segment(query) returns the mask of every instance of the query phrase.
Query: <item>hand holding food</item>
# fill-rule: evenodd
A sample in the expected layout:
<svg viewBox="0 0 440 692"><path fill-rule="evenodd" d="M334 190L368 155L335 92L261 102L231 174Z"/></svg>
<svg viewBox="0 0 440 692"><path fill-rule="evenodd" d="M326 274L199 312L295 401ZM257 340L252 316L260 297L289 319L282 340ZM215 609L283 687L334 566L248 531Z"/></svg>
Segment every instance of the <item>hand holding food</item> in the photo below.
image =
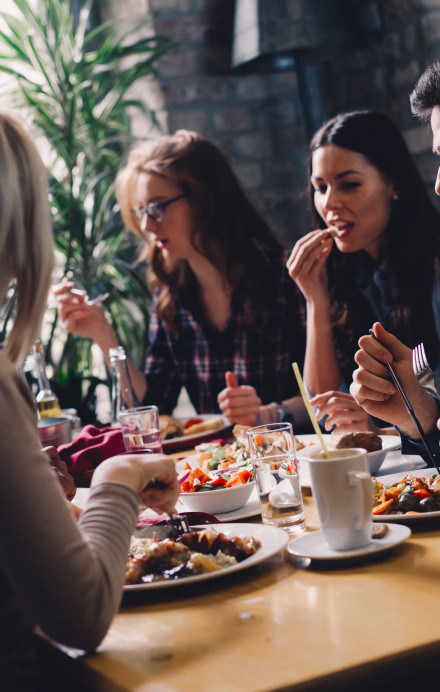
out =
<svg viewBox="0 0 440 692"><path fill-rule="evenodd" d="M247 385L238 385L235 375L229 371L225 373L226 387L220 392L217 399L219 407L222 412L231 422L246 425L253 428L256 422L256 417L261 405L261 400L258 396L254 387Z"/></svg>
<svg viewBox="0 0 440 692"><path fill-rule="evenodd" d="M387 421L396 426L411 438L418 439L418 432L406 409L403 399L391 381L385 364L392 364L423 428L427 436L435 430L436 420L439 414L436 402L433 398L418 382L412 367L412 351L390 333L385 330L380 323L374 323L373 330L376 338L370 335L362 337L359 342L361 348L356 354L355 359L359 367L353 374L353 382L350 388L350 392L357 402L367 413Z"/></svg>
<svg viewBox="0 0 440 692"><path fill-rule="evenodd" d="M337 229L327 229L310 232L297 241L286 264L290 276L297 284L307 301L329 300L326 266L326 262L333 246L333 236Z"/></svg>
<svg viewBox="0 0 440 692"><path fill-rule="evenodd" d="M310 401L311 405L317 407L315 414L317 419L322 420L326 415L325 426L326 431L332 431L338 434L343 432L378 431L377 427L372 419L350 394L332 390L315 396Z"/></svg>
<svg viewBox="0 0 440 692"><path fill-rule="evenodd" d="M172 459L162 454L128 454L112 457L104 461L95 469L91 483L92 487L100 483L111 482L120 483L129 487L139 494L140 500L143 504L160 514L173 511L180 491L175 465Z"/></svg>

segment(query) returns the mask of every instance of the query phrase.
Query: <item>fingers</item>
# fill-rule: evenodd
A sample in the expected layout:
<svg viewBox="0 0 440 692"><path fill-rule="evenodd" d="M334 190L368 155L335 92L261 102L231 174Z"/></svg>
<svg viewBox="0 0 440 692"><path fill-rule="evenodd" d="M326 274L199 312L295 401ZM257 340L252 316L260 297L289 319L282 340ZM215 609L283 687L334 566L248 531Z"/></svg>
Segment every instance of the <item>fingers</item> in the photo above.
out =
<svg viewBox="0 0 440 692"><path fill-rule="evenodd" d="M255 423L255 419L262 402L256 391L253 387L246 385L242 385L234 388L227 388L218 395L218 401L219 407L222 412L231 422L238 423L252 427Z"/></svg>
<svg viewBox="0 0 440 692"><path fill-rule="evenodd" d="M236 377L234 373L228 370L225 374L226 387L233 388L238 387L238 382Z"/></svg>
<svg viewBox="0 0 440 692"><path fill-rule="evenodd" d="M342 392L331 391L316 396L311 400L311 404L318 407L316 415L318 420L325 418L325 430L331 430L336 426L338 433L343 430L348 431L362 431L371 429L371 422L367 413L358 404L350 394Z"/></svg>
<svg viewBox="0 0 440 692"><path fill-rule="evenodd" d="M286 264L290 276L293 280L300 274L306 275L321 268L333 246L333 241L326 231L313 231L302 238L296 243Z"/></svg>
<svg viewBox="0 0 440 692"><path fill-rule="evenodd" d="M393 360L397 361L406 360L411 360L412 354L411 349L404 345L399 339L389 332L385 330L379 322L375 322L373 326L372 331L380 343L377 350L380 354L379 360L386 363L390 363L392 362L389 358L389 354L391 354ZM381 350L380 346L384 347ZM364 336L360 341L365 338Z"/></svg>

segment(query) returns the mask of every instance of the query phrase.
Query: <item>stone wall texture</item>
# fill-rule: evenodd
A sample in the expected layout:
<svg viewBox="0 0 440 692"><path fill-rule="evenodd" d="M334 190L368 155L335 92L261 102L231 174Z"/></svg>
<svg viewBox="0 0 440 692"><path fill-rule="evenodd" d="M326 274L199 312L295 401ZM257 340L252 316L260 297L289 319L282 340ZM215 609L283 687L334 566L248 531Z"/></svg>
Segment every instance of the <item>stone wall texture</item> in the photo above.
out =
<svg viewBox="0 0 440 692"><path fill-rule="evenodd" d="M307 170L307 139L304 110L300 96L298 75L295 69L248 74L236 72L231 66L232 39L235 1L229 0L99 0L103 19L115 18L122 23L147 19L147 31L175 39L179 45L161 59L156 81L146 80L136 88L156 112L159 129L164 133L183 128L198 130L218 144L225 152L248 193L286 247L290 247L296 239L311 229L305 194ZM411 115L408 96L421 72L435 59L440 57L440 0L378 0L374 5L377 29L355 45L338 52L322 51L305 57L304 73L310 104L309 120L316 130L323 121L341 111L363 108L379 110L391 116L401 129L428 186L432 190L438 165L431 151L430 131L427 125L422 125ZM272 0L274 8L281 1L297 19L307 0ZM146 124L138 120L133 123L138 135L152 136Z"/></svg>

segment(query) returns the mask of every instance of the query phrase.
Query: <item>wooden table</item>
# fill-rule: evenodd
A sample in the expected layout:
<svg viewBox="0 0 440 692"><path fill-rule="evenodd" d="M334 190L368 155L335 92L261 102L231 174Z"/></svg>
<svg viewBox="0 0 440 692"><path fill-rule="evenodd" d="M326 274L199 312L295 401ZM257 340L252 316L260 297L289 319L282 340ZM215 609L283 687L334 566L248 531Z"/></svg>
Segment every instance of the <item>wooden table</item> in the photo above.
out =
<svg viewBox="0 0 440 692"><path fill-rule="evenodd" d="M436 666L440 649L440 525L420 524L408 541L374 562L354 563L343 568L311 568L292 563L288 556L278 555L255 567L219 579L171 589L126 594L108 634L96 653L90 655L49 646L47 653L53 665L58 665L64 679L74 680L77 689L110 692L257 692L320 690L354 691L386 689L402 691L421 688L421 681L437 680ZM312 497L305 496L307 530L318 528Z"/></svg>

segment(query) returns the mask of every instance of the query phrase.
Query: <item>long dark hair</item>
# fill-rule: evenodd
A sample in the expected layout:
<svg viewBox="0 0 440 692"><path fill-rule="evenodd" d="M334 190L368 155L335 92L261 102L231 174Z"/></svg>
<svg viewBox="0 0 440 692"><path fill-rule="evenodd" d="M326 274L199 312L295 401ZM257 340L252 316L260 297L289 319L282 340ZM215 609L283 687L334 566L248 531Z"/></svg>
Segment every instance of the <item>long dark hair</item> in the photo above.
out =
<svg viewBox="0 0 440 692"><path fill-rule="evenodd" d="M187 195L194 212L196 221L192 242L195 248L215 265L234 289L240 286L246 307L249 322L256 325L265 321L270 312L270 300L265 304L271 279L267 270L268 252L274 250L281 252L282 246L245 194L227 159L218 147L198 133L180 129L175 134L161 137L153 141L145 142L132 151L125 167L117 177L117 195L123 217L128 228L145 240L145 236L131 210L134 205L133 196L138 176L142 172L154 173L170 180ZM145 248L149 261L151 284L159 291L158 315L169 324L173 323L175 298L189 287L195 280L186 262L179 262L171 271L165 266L160 249L153 245ZM243 271L237 276L237 263L244 265Z"/></svg>
<svg viewBox="0 0 440 692"><path fill-rule="evenodd" d="M419 341L424 342L430 360L434 365L439 355L439 345L436 333L432 305L433 288L437 278L440 252L440 217L429 197L425 185L402 136L395 124L386 115L376 112L358 111L338 115L323 125L313 138L310 145L309 173L311 174L312 155L319 148L326 145L335 145L363 155L385 178L394 183L399 195L393 206L379 261L384 262L386 267L385 300L391 304L391 310L385 326L411 348ZM353 370L352 358L358 339L365 330L366 304L359 295L355 298L350 268L353 258L334 247L327 263L332 303L332 318L339 347L347 355L348 366ZM314 196L309 174L309 200L314 222L320 228L327 227L314 206Z"/></svg>

